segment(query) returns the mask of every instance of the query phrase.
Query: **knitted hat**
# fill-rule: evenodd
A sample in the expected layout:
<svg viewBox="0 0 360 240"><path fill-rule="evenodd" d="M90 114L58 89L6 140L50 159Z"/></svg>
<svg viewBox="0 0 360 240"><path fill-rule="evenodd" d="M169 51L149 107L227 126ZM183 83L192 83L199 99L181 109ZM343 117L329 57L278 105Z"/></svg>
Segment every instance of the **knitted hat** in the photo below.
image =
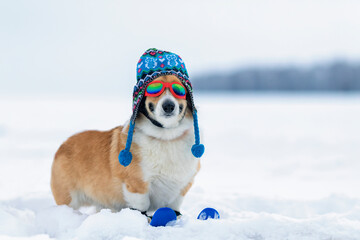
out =
<svg viewBox="0 0 360 240"><path fill-rule="evenodd" d="M202 156L205 150L204 145L200 144L200 140L197 113L194 103L192 86L189 80L189 77L183 60L176 54L166 51L159 50L154 48L149 48L140 58L137 65L137 83L134 88L133 95L133 113L130 121L127 140L125 149L120 152L119 159L120 164L127 166L131 163L132 155L130 151L135 122L139 110L140 104L144 96L147 85L156 78L163 75L174 75L178 77L187 90L191 104L194 123L195 143L191 149L193 155L198 158Z"/></svg>

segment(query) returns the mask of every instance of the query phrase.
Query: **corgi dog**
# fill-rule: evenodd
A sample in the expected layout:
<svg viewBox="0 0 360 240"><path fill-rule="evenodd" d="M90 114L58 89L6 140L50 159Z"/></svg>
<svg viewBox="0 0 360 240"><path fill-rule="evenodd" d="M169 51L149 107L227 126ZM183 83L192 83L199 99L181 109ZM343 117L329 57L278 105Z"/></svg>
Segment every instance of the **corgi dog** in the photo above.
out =
<svg viewBox="0 0 360 240"><path fill-rule="evenodd" d="M57 205L65 204L75 209L89 205L96 206L97 210L107 208L113 211L119 211L124 208L130 208L138 210L147 215L162 207L170 207L180 216L180 208L184 197L192 186L194 179L200 168L200 160L194 156L190 150L195 140L193 123L194 119L192 112L193 105L188 93L180 99L174 92L174 84L182 90L187 89L176 75L161 75L152 80L153 85L158 83L166 86L161 93L145 95L140 102L133 132L131 149L132 157L131 164L125 167L119 163L119 152L126 147L131 120L127 121L123 126L119 126L107 131L87 131L76 134L67 139L56 152L51 171L51 189Z"/></svg>

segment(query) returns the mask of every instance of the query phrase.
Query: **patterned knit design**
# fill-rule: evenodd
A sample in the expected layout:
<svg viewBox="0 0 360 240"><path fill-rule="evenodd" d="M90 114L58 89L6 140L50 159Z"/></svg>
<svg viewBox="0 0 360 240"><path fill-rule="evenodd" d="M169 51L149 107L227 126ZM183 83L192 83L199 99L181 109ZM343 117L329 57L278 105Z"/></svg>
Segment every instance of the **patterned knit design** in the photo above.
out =
<svg viewBox="0 0 360 240"><path fill-rule="evenodd" d="M156 78L163 75L174 75L178 77L186 88L190 96L192 104L193 109L195 112L195 107L193 101L192 91L192 86L189 80L189 77L186 69L185 64L181 57L173 53L167 51L159 50L154 48L150 48L143 54L137 64L137 83L134 88L133 95L133 115L131 119L134 122L136 118L139 105L144 95L147 85Z"/></svg>

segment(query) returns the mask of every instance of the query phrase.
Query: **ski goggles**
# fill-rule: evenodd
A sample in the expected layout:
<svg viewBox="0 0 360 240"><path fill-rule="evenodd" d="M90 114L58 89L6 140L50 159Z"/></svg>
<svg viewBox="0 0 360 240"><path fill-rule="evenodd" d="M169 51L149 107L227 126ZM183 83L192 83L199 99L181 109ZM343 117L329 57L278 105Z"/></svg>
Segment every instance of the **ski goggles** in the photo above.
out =
<svg viewBox="0 0 360 240"><path fill-rule="evenodd" d="M175 98L184 99L186 99L186 90L184 86L181 83L177 82L167 83L160 81L152 81L147 87L145 91L145 96L154 97L156 97L162 94L166 88L170 89L170 91Z"/></svg>

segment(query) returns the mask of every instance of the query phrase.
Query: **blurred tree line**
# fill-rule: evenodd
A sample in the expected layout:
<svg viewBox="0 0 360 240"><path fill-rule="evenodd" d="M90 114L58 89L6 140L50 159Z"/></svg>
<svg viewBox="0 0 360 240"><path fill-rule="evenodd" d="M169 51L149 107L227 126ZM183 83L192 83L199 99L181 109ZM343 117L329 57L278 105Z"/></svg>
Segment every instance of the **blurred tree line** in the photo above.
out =
<svg viewBox="0 0 360 240"><path fill-rule="evenodd" d="M230 72L216 73L212 73L195 77L192 80L195 89L200 90L230 90L234 91L243 90L251 91L255 90L264 91L360 91L360 63L350 63L342 61L338 61L326 64L320 64L309 67L298 67L294 66L278 67L257 67L247 68Z"/></svg>

